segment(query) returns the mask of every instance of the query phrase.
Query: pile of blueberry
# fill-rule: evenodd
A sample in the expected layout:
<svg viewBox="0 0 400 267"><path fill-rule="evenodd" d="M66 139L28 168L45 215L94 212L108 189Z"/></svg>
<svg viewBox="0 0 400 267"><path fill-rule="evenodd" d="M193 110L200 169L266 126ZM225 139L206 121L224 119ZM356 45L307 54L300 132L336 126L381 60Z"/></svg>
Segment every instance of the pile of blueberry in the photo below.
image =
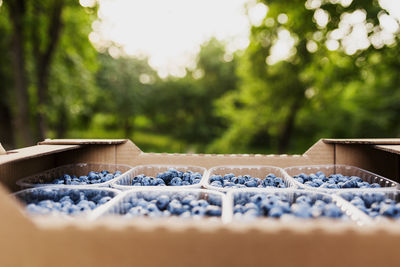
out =
<svg viewBox="0 0 400 267"><path fill-rule="evenodd" d="M111 173L106 170L102 170L104 171L98 172L91 171L86 175L78 177L74 175L65 174L52 182L52 184L61 185L81 185L94 184L103 183L111 180L121 175L121 171L116 171L115 173Z"/></svg>
<svg viewBox="0 0 400 267"><path fill-rule="evenodd" d="M377 188L381 187L379 184L375 183L370 184L370 183L363 181L360 177L356 176L347 176L340 174L333 174L326 176L324 172L319 171L318 173L308 175L303 173L294 176L295 180L300 183L308 186L315 187L331 189L350 188Z"/></svg>
<svg viewBox="0 0 400 267"><path fill-rule="evenodd" d="M99 190L68 189L61 189L37 188L20 195L19 198L27 204L26 209L30 214L45 215L53 213L58 213L70 215L74 215L91 210L111 200L115 193L109 191Z"/></svg>
<svg viewBox="0 0 400 267"><path fill-rule="evenodd" d="M251 177L250 175L236 176L231 173L223 175L225 176L219 175L212 175L209 179L210 184L215 187L232 188L244 188L248 187L269 188L275 187L281 188L285 188L287 187L284 182L282 178L277 177L273 174L268 174L265 179L261 179L256 177Z"/></svg>
<svg viewBox="0 0 400 267"><path fill-rule="evenodd" d="M393 200L385 196L384 192L366 192L360 193L346 192L339 195L361 210L371 217L376 218L374 217L382 216L392 218L400 218L400 204Z"/></svg>
<svg viewBox="0 0 400 267"><path fill-rule="evenodd" d="M238 218L252 219L253 218L262 216L276 218L290 217L309 218L327 217L332 218L341 218L343 214L339 207L334 204L330 196L316 195L312 197L306 194L299 194L295 196L293 201L290 201L289 196L283 193L239 193L234 195L234 216Z"/></svg>
<svg viewBox="0 0 400 267"><path fill-rule="evenodd" d="M163 217L174 215L186 218L189 217L220 216L222 213L222 201L221 197L213 194L208 195L207 199L199 199L198 194L188 193L162 193L155 194L147 193L140 194L140 193L135 196L130 197L120 204L122 214L129 218L141 216L147 216L152 218Z"/></svg>
<svg viewBox="0 0 400 267"><path fill-rule="evenodd" d="M202 178L202 174L198 172L194 172L190 171L183 172L172 168L171 168L166 171L162 173L158 173L156 177L147 176L143 174L138 175L133 178L131 184L134 186L180 186L191 185L200 183Z"/></svg>

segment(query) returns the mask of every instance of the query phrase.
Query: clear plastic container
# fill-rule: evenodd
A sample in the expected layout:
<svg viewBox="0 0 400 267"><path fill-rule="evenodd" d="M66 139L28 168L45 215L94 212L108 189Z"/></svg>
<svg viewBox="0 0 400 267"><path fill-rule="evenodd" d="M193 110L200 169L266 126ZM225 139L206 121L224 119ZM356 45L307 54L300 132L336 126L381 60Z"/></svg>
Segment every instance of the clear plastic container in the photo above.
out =
<svg viewBox="0 0 400 267"><path fill-rule="evenodd" d="M109 188L100 187L96 188L93 187L71 186L64 185L66 186L53 186L39 187L21 190L13 194L16 198L23 202L26 205L33 203L35 204L43 200L59 200L65 196L69 196L73 199L77 199L80 195L81 192L85 193L89 200L94 201L98 206L93 209L89 211L81 212L72 216L72 215L58 211L47 214L44 216L68 217L72 217L77 216L82 217L86 217L90 214L95 211L103 205L105 205L96 203L103 197L109 197L113 198L117 196L121 191ZM40 216L40 214L32 214L27 211L25 212L29 215Z"/></svg>
<svg viewBox="0 0 400 267"><path fill-rule="evenodd" d="M389 179L368 171L361 169L357 167L344 165L312 165L310 166L297 166L284 168L288 175L292 177L304 173L308 175L312 173L316 174L315 173L320 171L324 172L326 176L333 174L341 174L347 176L359 176L362 180L371 184L376 183L383 187L397 187L399 184ZM347 189L334 189L314 187L302 184L297 181L293 179L296 184L299 188L303 188L313 190L321 190L325 191L338 190L366 190L364 189L353 188Z"/></svg>
<svg viewBox="0 0 400 267"><path fill-rule="evenodd" d="M51 182L65 174L74 175L78 177L87 175L91 171L99 172L105 170L109 171L111 173L118 171L122 172L121 176L125 175L132 167L127 165L107 164L85 163L75 163L77 164L72 164L60 166L31 176L22 178L15 183L20 186L21 189L37 187L46 186L57 186ZM70 186L99 187L109 187L112 181L118 178L118 177L109 181L101 183L82 185L67 185ZM67 186L65 185L56 185L59 186Z"/></svg>
<svg viewBox="0 0 400 267"><path fill-rule="evenodd" d="M231 188L217 187L210 184L210 180L211 176L216 175L220 175L224 176L226 174L232 173L236 176L241 175L249 175L252 177L257 177L264 180L267 175L272 173L277 177L282 178L285 185L289 188L298 188L294 180L282 169L278 167L268 166L217 166L212 168L208 171L207 176L205 180L204 187L208 189L215 190L223 192L227 192L231 190L238 190L238 188ZM267 188L261 188L265 190Z"/></svg>
<svg viewBox="0 0 400 267"><path fill-rule="evenodd" d="M337 221L347 221L354 222L360 225L368 224L372 221L365 214L343 199L336 195L302 189L286 188L288 189L242 189L232 190L227 193L227 208L226 213L232 216L228 221L239 221L247 222L248 220L244 219L240 216L234 216L234 207L238 200L241 199L246 203L246 199L257 194L267 195L270 194L286 198L290 205L291 206L299 196L308 196L314 202L317 200L322 200L326 203L332 203L339 207L343 215L339 219L322 216L315 218L300 218L290 214L278 218L274 218L266 216L257 216L255 220L249 220L252 222L254 221L265 220L269 222L295 222L300 220L303 221L326 220Z"/></svg>
<svg viewBox="0 0 400 267"><path fill-rule="evenodd" d="M214 191L202 189L183 189L176 187L137 187L133 189L122 193L117 197L97 210L96 212L92 213L90 219L95 220L103 217L112 216L122 216L128 213L129 209L133 207L132 205L127 205L132 199L143 198L150 201L162 195L167 195L171 198L177 198L180 200L189 195L193 196L198 200L202 199L207 200L221 207L222 211L221 216L209 216L199 217L193 216L185 217L190 219L192 218L222 221L223 222L227 222L226 218L230 217L225 210L226 203L225 194ZM181 217L176 215L171 215L167 216L151 217L153 219L165 219L174 218L181 219ZM136 217L123 217L126 219L140 219L148 216L138 216Z"/></svg>
<svg viewBox="0 0 400 267"><path fill-rule="evenodd" d="M111 187L116 188L122 190L129 190L133 188L138 188L132 185L132 180L138 175L144 174L145 176L156 177L158 173L164 172L171 168L184 172L189 171L201 173L202 175L201 181L197 184L177 186L175 187L184 188L201 188L205 178L207 169L198 166L170 165L141 165L137 166L124 175L116 179L111 183ZM140 187L156 187L154 186L137 186ZM171 186L165 186L169 188L173 186Z"/></svg>
<svg viewBox="0 0 400 267"><path fill-rule="evenodd" d="M336 194L349 202L354 199L355 196L361 197L366 207L366 208L370 208L371 204L377 200L383 199L382 200L386 199L395 200L396 204L400 202L400 191L393 189L365 189L363 190L338 190L334 193ZM373 217L369 214L351 203L350 203L354 208L359 210L365 214L369 217L375 222L400 222L400 216L397 218L393 218L386 216L380 215L376 217Z"/></svg>

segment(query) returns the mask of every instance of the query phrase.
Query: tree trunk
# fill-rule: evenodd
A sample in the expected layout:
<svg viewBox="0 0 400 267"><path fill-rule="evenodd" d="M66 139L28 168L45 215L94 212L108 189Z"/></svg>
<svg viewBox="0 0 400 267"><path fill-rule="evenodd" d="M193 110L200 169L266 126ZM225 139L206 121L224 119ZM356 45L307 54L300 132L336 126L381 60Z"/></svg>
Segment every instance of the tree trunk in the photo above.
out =
<svg viewBox="0 0 400 267"><path fill-rule="evenodd" d="M56 124L56 134L57 138L61 138L59 139L65 138L67 130L68 130L68 117L66 107L63 103L59 108L60 108L58 118L58 120Z"/></svg>
<svg viewBox="0 0 400 267"><path fill-rule="evenodd" d="M9 107L5 104L0 102L0 140L5 149L9 150L15 148L14 136L13 132L14 134L12 123L12 113Z"/></svg>
<svg viewBox="0 0 400 267"><path fill-rule="evenodd" d="M27 75L26 65L24 53L24 26L25 4L24 0L15 0L9 2L11 20L13 28L12 39L12 63L16 94L16 102L17 106L16 115L15 132L18 137L18 144L22 146L28 146L33 144L33 135L30 127L29 112L29 101Z"/></svg>
<svg viewBox="0 0 400 267"><path fill-rule="evenodd" d="M278 149L278 153L282 154L287 152L294 126L296 116L301 105L300 105L299 101L294 101L294 102L291 106L290 112L288 117L287 117L280 136L279 138Z"/></svg>
<svg viewBox="0 0 400 267"><path fill-rule="evenodd" d="M60 35L62 27L62 19L61 17L64 4L64 0L57 0L54 4L50 18L50 25L48 31L48 35L49 41L47 46L42 53L38 48L40 47L39 40L37 36L37 27L33 27L34 53L39 53L34 56L36 60L36 66L38 103L39 108L38 111L37 118L39 137L42 140L46 138L47 126L47 119L45 110L48 100L48 84L50 72L51 61L53 57Z"/></svg>
<svg viewBox="0 0 400 267"><path fill-rule="evenodd" d="M130 139L133 132L133 128L134 128L132 123L131 122L131 118L129 117L127 118L125 118L124 121L123 126L124 126L123 130L124 128L124 138L126 138Z"/></svg>

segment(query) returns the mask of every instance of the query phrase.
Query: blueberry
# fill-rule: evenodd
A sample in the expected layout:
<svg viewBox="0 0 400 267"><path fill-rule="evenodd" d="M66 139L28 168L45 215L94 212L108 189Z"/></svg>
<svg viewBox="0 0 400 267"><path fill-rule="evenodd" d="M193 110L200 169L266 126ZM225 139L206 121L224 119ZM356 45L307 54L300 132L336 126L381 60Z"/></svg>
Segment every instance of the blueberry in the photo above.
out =
<svg viewBox="0 0 400 267"><path fill-rule="evenodd" d="M222 198L218 195L213 194L209 194L208 197L208 201L211 205L222 206Z"/></svg>
<svg viewBox="0 0 400 267"><path fill-rule="evenodd" d="M268 212L268 216L272 217L277 218L281 217L283 215L283 211L281 207L277 206L275 207L274 207Z"/></svg>
<svg viewBox="0 0 400 267"><path fill-rule="evenodd" d="M199 206L197 206L193 208L191 213L193 214L191 215L198 216L204 216L206 212L206 208Z"/></svg>
<svg viewBox="0 0 400 267"><path fill-rule="evenodd" d="M296 198L296 203L303 204L301 203L305 203L309 205L310 205L312 201L308 196L302 195Z"/></svg>
<svg viewBox="0 0 400 267"><path fill-rule="evenodd" d="M211 216L221 216L222 212L221 208L217 206L213 205L208 205L206 208L206 215Z"/></svg>
<svg viewBox="0 0 400 267"><path fill-rule="evenodd" d="M221 175L212 175L209 180L210 182L211 183L215 181L217 181L221 183L222 183L223 179Z"/></svg>
<svg viewBox="0 0 400 267"><path fill-rule="evenodd" d="M235 175L231 173L229 174L225 174L223 178L223 180L231 180L234 176L235 178Z"/></svg>
<svg viewBox="0 0 400 267"><path fill-rule="evenodd" d="M265 199L266 199L265 194L256 194L250 197L250 201L256 204L256 205L260 205L261 202Z"/></svg>
<svg viewBox="0 0 400 267"><path fill-rule="evenodd" d="M181 203L177 200L175 199L171 201L168 205L168 211L172 213L170 214L180 215L184 210Z"/></svg>
<svg viewBox="0 0 400 267"><path fill-rule="evenodd" d="M111 200L111 197L107 197L109 196L101 198L99 202L98 203L98 204L102 205L100 204L104 204Z"/></svg>
<svg viewBox="0 0 400 267"><path fill-rule="evenodd" d="M219 187L223 187L222 183L219 181L213 181L211 184L211 186Z"/></svg>
<svg viewBox="0 0 400 267"><path fill-rule="evenodd" d="M53 182L53 184L64 184L64 180L60 179L55 179Z"/></svg>
<svg viewBox="0 0 400 267"><path fill-rule="evenodd" d="M147 215L148 212L147 209L144 208L140 206L135 206L137 207L133 207L128 211L128 215L133 216L140 216Z"/></svg>
<svg viewBox="0 0 400 267"><path fill-rule="evenodd" d="M198 205L204 207L208 206L209 204L206 200L202 199L198 200Z"/></svg>
<svg viewBox="0 0 400 267"><path fill-rule="evenodd" d="M252 179L253 180L250 180L246 182L245 183L246 186L249 187L257 187L257 183L256 180Z"/></svg>
<svg viewBox="0 0 400 267"><path fill-rule="evenodd" d="M160 178L156 178L154 184L155 185L165 185L165 184L164 180Z"/></svg>
<svg viewBox="0 0 400 267"><path fill-rule="evenodd" d="M182 180L178 177L176 177L172 179L170 183L171 186L178 186L182 185Z"/></svg>
<svg viewBox="0 0 400 267"><path fill-rule="evenodd" d="M170 199L167 195L160 195L157 199L157 200L156 204L159 209L161 210L165 210L167 207L169 203Z"/></svg>
<svg viewBox="0 0 400 267"><path fill-rule="evenodd" d="M302 184L304 184L304 180L300 177L295 177L294 179L298 182Z"/></svg>
<svg viewBox="0 0 400 267"><path fill-rule="evenodd" d="M324 214L325 216L333 218L337 218L342 216L342 213L339 207L332 203L330 203L326 205L324 209Z"/></svg>
<svg viewBox="0 0 400 267"><path fill-rule="evenodd" d="M311 213L311 209L310 205L304 202L302 203L294 203L291 207L291 212L296 216L302 218L309 218L313 215Z"/></svg>
<svg viewBox="0 0 400 267"><path fill-rule="evenodd" d="M383 204L380 209L379 214L388 217L395 217L395 216L397 213L396 207L394 205L390 204Z"/></svg>
<svg viewBox="0 0 400 267"><path fill-rule="evenodd" d="M251 209L258 210L258 206L254 203L250 202L246 204L245 204L243 209L244 211L245 212L246 212Z"/></svg>

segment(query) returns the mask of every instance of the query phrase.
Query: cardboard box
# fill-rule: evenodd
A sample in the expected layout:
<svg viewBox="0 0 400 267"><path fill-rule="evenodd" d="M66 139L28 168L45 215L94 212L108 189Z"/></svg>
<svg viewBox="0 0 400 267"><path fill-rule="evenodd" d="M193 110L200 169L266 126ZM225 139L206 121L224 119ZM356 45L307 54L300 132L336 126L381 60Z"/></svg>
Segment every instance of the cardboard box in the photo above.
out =
<svg viewBox="0 0 400 267"><path fill-rule="evenodd" d="M400 238L400 224L393 222L360 227L355 224L335 222L327 220L312 220L300 223L228 223L197 221L177 221L173 224L160 220L139 219L126 221L112 218L91 222L79 219L67 221L53 218L28 218L23 213L23 207L9 193L18 190L15 182L20 178L62 165L81 162L126 164L133 166L145 164L161 164L194 165L209 168L220 165L265 165L283 167L302 165L331 164L344 164L356 166L376 173L396 181L400 181L400 139L349 139L343 140L325 139L319 141L302 155L224 155L188 154L144 153L129 140L46 140L36 146L10 151L0 157L0 254L0 266L202 266L379 266L399 266L400 261L397 255Z"/></svg>

